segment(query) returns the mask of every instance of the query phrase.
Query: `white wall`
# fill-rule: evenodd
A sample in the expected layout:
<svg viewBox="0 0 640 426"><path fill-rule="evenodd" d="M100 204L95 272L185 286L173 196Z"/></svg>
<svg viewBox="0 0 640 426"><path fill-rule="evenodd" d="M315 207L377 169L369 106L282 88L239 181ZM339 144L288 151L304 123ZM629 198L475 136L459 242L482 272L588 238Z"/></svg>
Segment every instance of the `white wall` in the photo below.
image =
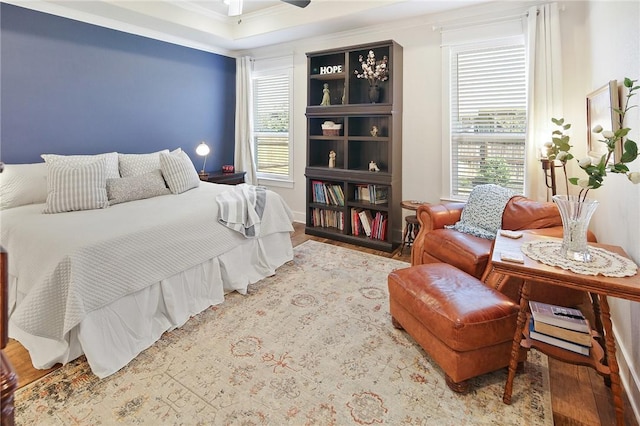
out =
<svg viewBox="0 0 640 426"><path fill-rule="evenodd" d="M591 91L605 84L608 80L617 79L620 85L625 77L640 80L640 1L623 1L613 2L599 1L589 3L585 10L586 43L582 40L576 40L572 48L585 50L586 69L591 71L586 78L584 90ZM622 246L634 261L640 265L640 185L632 185L625 177L618 175L608 175L602 188L588 194L599 200L600 204L593 218L593 230L600 242ZM640 418L640 303L610 298L614 331L618 340L618 352L622 378L634 406L636 417ZM627 115L626 126L632 128L630 139L640 143L640 108L635 108ZM632 171L640 171L640 158L629 165ZM640 96L634 96L631 104L640 105Z"/></svg>
<svg viewBox="0 0 640 426"><path fill-rule="evenodd" d="M495 6L485 6L462 9L444 14L414 18L371 28L314 39L307 39L292 43L243 52L257 59L274 57L294 53L294 117L293 121L294 159L294 187L290 189L274 187L270 188L281 194L294 212L297 221L305 222L305 184L304 173L306 158L306 122L305 113L307 94L307 72L306 53L319 50L332 49L384 40L394 40L403 46L404 59L403 64L404 97L403 102L403 185L402 198L438 202L441 198L442 151L441 70L440 32L438 27L472 19L477 16L482 20L494 19L500 13L511 16L527 9L523 5L540 2L505 2L498 12Z"/></svg>
<svg viewBox="0 0 640 426"><path fill-rule="evenodd" d="M571 137L574 154L578 159L586 155L587 126L585 111L585 95L616 79L621 86L625 77L640 80L640 3L633 1L593 1L589 2L564 2L565 10L561 15L564 83L563 92L565 119L572 124ZM597 199L600 203L591 222L591 228L601 243L621 246L636 263L640 265L640 185L633 185L622 175L610 174L606 177L603 188L589 192L589 197ZM617 342L618 357L623 383L631 401L636 417L640 418L640 303L618 299L608 298ZM640 141L640 108L635 108L627 114L626 126L631 128L630 138L636 142ZM574 165L569 172L570 176L582 176L582 171ZM629 165L631 170L640 172L640 158ZM640 96L635 96L631 104L640 105Z"/></svg>
<svg viewBox="0 0 640 426"><path fill-rule="evenodd" d="M431 84L440 80L439 34L426 25L400 31L375 31L328 39L308 40L295 46L287 46L281 49L264 49L250 54L258 58L262 55L271 56L283 52L294 53L294 117L293 121L294 159L294 188L290 190L281 188L272 188L283 196L294 212L297 221L305 222L305 181L304 174L306 159L306 122L305 111L307 99L307 69L306 52L328 49L376 41L393 39L403 46L404 59L403 148L403 198L419 199L436 202L440 198L441 117L441 104L440 85ZM422 94L418 96L409 95L416 93Z"/></svg>
<svg viewBox="0 0 640 426"><path fill-rule="evenodd" d="M475 20L484 21L500 15L511 16L525 11L528 5L540 2L517 2L505 1L485 6L467 8L441 15L420 17L362 30L262 49L246 53L257 58L278 56L287 53L294 53L294 175L295 183L292 189L272 188L282 195L294 211L297 221L305 222L305 201L306 121L305 116L307 81L306 52L392 39L404 47L403 164L403 199L417 199L437 203L442 196L441 81L440 33L434 27L455 25ZM613 78L621 82L625 76L640 80L639 43L640 3L635 1L572 1L562 3L564 10L561 14L564 86L563 90L564 118L572 124L571 136L576 158L586 155L586 125L585 96ZM590 196L601 201L592 221L593 230L601 242L622 246L636 263L640 264L640 185L633 185L620 175L609 175L603 188L591 192ZM639 417L640 393L640 303L615 300L610 301L619 351L623 382ZM640 141L640 107L628 115L633 140ZM640 170L640 159L631 164L632 170ZM580 170L569 170L577 175Z"/></svg>

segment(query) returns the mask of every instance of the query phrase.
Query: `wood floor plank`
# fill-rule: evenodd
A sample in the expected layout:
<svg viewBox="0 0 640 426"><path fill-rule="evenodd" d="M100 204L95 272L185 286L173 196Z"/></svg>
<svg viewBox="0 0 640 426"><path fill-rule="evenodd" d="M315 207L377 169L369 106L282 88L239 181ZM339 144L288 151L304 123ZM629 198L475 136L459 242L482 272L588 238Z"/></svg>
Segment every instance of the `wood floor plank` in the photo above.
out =
<svg viewBox="0 0 640 426"><path fill-rule="evenodd" d="M575 425L594 426L600 426L601 422L595 402L595 396L590 386L583 385L583 383L590 383L588 375L586 379L578 366L568 364L549 358L549 366L551 379L550 384L554 417L554 424L557 426L571 426Z"/></svg>
<svg viewBox="0 0 640 426"><path fill-rule="evenodd" d="M4 351L7 357L14 368L18 377L18 389L44 376L50 372L56 369L56 367L45 370L40 370L33 368L31 359L28 352L20 343L13 339L10 339Z"/></svg>

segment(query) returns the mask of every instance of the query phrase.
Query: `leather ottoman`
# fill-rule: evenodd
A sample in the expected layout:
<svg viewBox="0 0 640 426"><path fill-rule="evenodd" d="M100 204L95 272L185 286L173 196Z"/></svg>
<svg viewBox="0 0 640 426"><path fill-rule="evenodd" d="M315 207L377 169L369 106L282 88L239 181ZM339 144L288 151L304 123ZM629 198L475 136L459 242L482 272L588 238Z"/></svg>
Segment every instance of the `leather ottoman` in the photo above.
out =
<svg viewBox="0 0 640 426"><path fill-rule="evenodd" d="M486 286L480 281L450 265L441 262L414 266L392 272L388 277L390 308L393 324L397 328L406 330L427 353L444 371L447 385L456 392L468 392L470 378L508 366L519 307L516 303L498 291ZM521 361L527 355L521 351Z"/></svg>

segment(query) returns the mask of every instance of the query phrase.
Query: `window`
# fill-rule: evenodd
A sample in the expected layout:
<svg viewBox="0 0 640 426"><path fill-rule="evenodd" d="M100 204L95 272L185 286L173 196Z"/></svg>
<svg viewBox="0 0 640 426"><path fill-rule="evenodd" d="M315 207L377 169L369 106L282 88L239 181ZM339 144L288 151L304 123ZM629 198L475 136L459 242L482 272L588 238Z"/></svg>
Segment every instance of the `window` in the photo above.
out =
<svg viewBox="0 0 640 426"><path fill-rule="evenodd" d="M524 193L525 145L527 110L526 63L523 37L510 37L501 40L452 46L448 48L449 108L450 113L448 135L450 169L449 196L453 199L465 199L475 185L492 183L513 189L519 193Z"/></svg>
<svg viewBox="0 0 640 426"><path fill-rule="evenodd" d="M253 75L254 113L253 124L254 152L258 178L263 179L292 181L292 144L290 138L292 131L291 127L292 85L292 69L272 60L265 61L256 61L255 68Z"/></svg>

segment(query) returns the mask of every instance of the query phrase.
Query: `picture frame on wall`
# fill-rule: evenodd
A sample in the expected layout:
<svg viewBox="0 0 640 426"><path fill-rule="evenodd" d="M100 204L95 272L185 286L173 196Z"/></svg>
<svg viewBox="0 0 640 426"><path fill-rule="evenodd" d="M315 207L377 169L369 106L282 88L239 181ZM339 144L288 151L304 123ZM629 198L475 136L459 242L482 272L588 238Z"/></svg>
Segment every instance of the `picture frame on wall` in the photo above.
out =
<svg viewBox="0 0 640 426"><path fill-rule="evenodd" d="M619 115L617 111L619 108L619 101L617 80L611 80L605 85L587 95L586 101L587 111L587 131L588 155L598 162L602 156L608 154L607 145L600 141L604 139L601 134L593 133L593 128L599 125L605 130L610 130L614 132L619 129ZM616 144L616 148L609 160L610 165L614 163L622 156L622 149L621 144Z"/></svg>

